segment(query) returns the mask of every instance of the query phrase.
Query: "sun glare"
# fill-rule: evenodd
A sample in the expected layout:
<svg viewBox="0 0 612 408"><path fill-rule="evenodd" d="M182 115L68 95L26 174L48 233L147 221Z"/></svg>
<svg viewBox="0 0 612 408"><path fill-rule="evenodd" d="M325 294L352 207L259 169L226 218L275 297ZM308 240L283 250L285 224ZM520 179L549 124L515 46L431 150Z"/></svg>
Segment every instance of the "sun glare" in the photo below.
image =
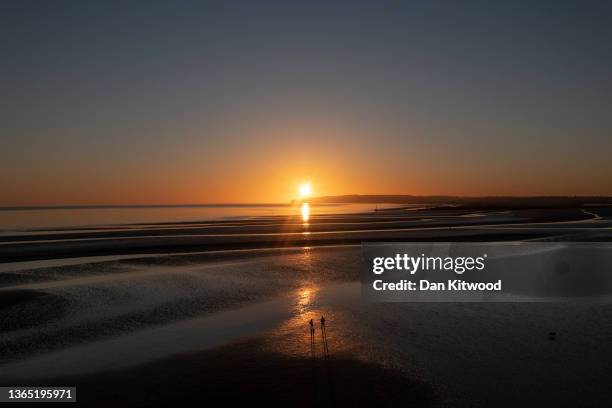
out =
<svg viewBox="0 0 612 408"><path fill-rule="evenodd" d="M308 197L311 193L311 187L310 183L304 183L299 186L299 190L300 198L304 198Z"/></svg>

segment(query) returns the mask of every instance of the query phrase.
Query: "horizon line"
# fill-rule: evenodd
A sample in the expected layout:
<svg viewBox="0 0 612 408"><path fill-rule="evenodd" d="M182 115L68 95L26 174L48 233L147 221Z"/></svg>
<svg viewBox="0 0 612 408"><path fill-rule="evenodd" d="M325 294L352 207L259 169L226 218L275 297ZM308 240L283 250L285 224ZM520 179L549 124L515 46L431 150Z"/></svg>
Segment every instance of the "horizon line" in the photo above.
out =
<svg viewBox="0 0 612 408"><path fill-rule="evenodd" d="M254 207L277 206L290 206L297 202L303 202L308 200L295 199L282 203L197 203L171 204L52 204L30 205L0 205L0 211L33 210L70 209L111 209L134 208L185 208L208 207ZM420 199L430 198L469 199L612 199L612 195L527 195L523 196L517 195L490 195L476 196L446 195L442 194L432 195L388 194L345 194L341 195L334 195L313 197L309 199L313 201L325 199L356 197L378 197L382 198L386 197ZM328 202L318 204L348 204L351 202ZM357 202L354 204L364 204Z"/></svg>

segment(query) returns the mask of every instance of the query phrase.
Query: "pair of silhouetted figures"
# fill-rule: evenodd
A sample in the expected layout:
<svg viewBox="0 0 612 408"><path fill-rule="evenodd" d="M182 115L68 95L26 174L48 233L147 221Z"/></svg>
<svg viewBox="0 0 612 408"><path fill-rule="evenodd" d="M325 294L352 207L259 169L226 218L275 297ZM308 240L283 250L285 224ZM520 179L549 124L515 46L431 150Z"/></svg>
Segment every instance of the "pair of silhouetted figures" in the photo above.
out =
<svg viewBox="0 0 612 408"><path fill-rule="evenodd" d="M312 364L313 383L316 405L323 406L333 406L334 396L334 390L331 360L329 356L329 350L326 329L326 321L324 317L320 318L320 327L322 343L322 354L323 358L322 361L317 359L315 342L316 334L315 323L312 318L309 322L310 330L310 340Z"/></svg>
<svg viewBox="0 0 612 408"><path fill-rule="evenodd" d="M325 358L329 358L329 349L326 335L325 318L322 316L320 320L320 327L323 346L323 354ZM315 324L312 318L309 323L310 327L310 338L311 354L312 358L316 358L315 335Z"/></svg>

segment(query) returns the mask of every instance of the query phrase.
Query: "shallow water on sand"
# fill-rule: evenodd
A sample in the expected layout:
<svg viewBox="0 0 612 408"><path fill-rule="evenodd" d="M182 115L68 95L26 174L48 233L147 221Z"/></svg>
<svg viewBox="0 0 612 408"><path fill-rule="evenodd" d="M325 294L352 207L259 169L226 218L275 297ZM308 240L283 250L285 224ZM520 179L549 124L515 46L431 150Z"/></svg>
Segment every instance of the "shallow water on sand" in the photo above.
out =
<svg viewBox="0 0 612 408"><path fill-rule="evenodd" d="M103 226L133 224L200 221L226 219L244 219L275 216L288 216L301 215L301 206L288 204L244 204L242 205L204 205L182 206L155 206L90 208L86 207L80 207L68 208L64 207L52 208L24 208L0 209L0 231L12 231L66 227ZM376 204L311 204L311 215L344 214L370 212L375 208ZM380 208L391 207L393 205L381 205Z"/></svg>

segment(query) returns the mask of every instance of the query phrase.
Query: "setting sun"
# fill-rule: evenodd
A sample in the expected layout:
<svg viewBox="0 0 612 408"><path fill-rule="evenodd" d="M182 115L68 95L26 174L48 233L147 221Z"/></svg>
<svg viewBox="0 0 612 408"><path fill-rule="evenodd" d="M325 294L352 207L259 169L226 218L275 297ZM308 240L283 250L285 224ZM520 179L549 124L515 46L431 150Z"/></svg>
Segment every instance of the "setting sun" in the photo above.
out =
<svg viewBox="0 0 612 408"><path fill-rule="evenodd" d="M305 183L300 185L299 190L300 198L304 198L309 196L311 193L311 187L310 183Z"/></svg>

